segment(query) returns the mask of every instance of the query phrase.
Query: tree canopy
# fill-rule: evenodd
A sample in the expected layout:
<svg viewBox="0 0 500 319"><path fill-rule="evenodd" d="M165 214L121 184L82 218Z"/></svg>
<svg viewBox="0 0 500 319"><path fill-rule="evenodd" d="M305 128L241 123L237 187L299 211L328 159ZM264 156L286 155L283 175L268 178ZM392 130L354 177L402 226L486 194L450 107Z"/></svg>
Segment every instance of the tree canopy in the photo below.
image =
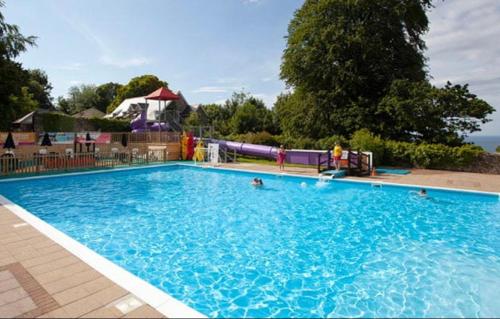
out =
<svg viewBox="0 0 500 319"><path fill-rule="evenodd" d="M447 141L455 143L465 134L479 130L479 123L488 121L487 117L494 109L486 103L469 92L467 86L449 84L443 88L433 87L428 81L424 51L426 47L422 37L428 29L427 10L432 7L431 0L307 0L295 14L288 28L287 45L282 58L281 77L293 89L293 93L282 95L274 106L283 130L287 135L320 138L337 134L349 136L355 131L364 128L382 136L404 140ZM427 120L420 124L407 109L411 106L422 108L418 115Z"/></svg>
<svg viewBox="0 0 500 319"><path fill-rule="evenodd" d="M157 76L151 75L145 75L133 78L129 82L129 83L117 89L116 95L113 101L107 109L108 114L111 112L124 100L128 98L140 96L144 96L150 93L159 88L168 86L167 82L160 80Z"/></svg>
<svg viewBox="0 0 500 319"><path fill-rule="evenodd" d="M98 86L91 84L84 84L77 86L73 86L69 88L67 97L59 97L57 103L60 110L68 114L74 114L93 107L105 113L108 107L117 96L117 92L122 86L121 84L110 82Z"/></svg>
<svg viewBox="0 0 500 319"><path fill-rule="evenodd" d="M236 134L241 134L251 132L257 132L266 131L274 134L279 133L279 126L272 110L268 109L262 100L257 98L246 92L234 92L231 98L227 99L224 104L210 104L202 106L208 118L210 125L214 126L215 131L223 135Z"/></svg>
<svg viewBox="0 0 500 319"><path fill-rule="evenodd" d="M26 36L22 35L17 25L11 24L6 23L3 15L0 10L0 56L5 59L12 59L16 57L21 53L27 50L28 47L36 45L36 36ZM4 1L0 0L0 8L4 7Z"/></svg>
<svg viewBox="0 0 500 319"><path fill-rule="evenodd" d="M486 116L495 110L488 103L469 92L468 85L453 85L449 82L442 88L437 88L426 81L412 82L405 80L399 80L393 82L389 92L379 104L377 114L384 114L385 121L380 121L377 131L383 132L386 137L396 140L415 141L422 141L452 145L457 145L462 143L464 137L469 133L480 131L480 124L487 122Z"/></svg>
<svg viewBox="0 0 500 319"><path fill-rule="evenodd" d="M22 67L20 63L14 61L13 59L23 52L30 46L35 45L35 37L22 35L18 26L6 22L0 10L0 114L0 130L9 130L13 120L38 107L39 101L37 101L39 92L30 92L30 89L34 89L37 85L35 77ZM0 0L0 9L4 6L4 2Z"/></svg>
<svg viewBox="0 0 500 319"><path fill-rule="evenodd" d="M68 114L75 114L82 111L92 107L97 107L99 100L99 96L97 93L97 86L92 84L82 84L78 86L73 86L68 89L68 98L59 97L58 101L58 105L60 110Z"/></svg>
<svg viewBox="0 0 500 319"><path fill-rule="evenodd" d="M95 107L102 112L106 113L108 106L110 106L118 94L118 90L123 86L120 83L109 82L98 86L96 89L97 99Z"/></svg>

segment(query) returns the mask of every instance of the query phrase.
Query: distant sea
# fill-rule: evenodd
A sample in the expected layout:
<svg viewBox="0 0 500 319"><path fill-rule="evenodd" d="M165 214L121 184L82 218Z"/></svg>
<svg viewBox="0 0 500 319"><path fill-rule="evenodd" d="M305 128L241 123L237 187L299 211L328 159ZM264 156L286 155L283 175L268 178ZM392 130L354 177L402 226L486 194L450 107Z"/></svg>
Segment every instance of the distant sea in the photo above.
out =
<svg viewBox="0 0 500 319"><path fill-rule="evenodd" d="M487 151L491 152L495 152L496 148L500 145L500 135L498 136L469 136L466 140L466 141L471 142L482 147Z"/></svg>

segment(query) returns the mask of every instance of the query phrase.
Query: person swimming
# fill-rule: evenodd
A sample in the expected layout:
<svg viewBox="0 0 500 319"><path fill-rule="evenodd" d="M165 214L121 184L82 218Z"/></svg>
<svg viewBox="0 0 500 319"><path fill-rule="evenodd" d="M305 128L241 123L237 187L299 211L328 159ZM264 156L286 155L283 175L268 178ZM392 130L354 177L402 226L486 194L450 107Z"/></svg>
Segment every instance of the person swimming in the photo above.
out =
<svg viewBox="0 0 500 319"><path fill-rule="evenodd" d="M422 188L418 193L418 195L422 197L426 197L427 196L427 192L426 189Z"/></svg>
<svg viewBox="0 0 500 319"><path fill-rule="evenodd" d="M259 186L263 186L263 183L262 179L258 178L254 178L251 183L253 187L254 186L259 187Z"/></svg>

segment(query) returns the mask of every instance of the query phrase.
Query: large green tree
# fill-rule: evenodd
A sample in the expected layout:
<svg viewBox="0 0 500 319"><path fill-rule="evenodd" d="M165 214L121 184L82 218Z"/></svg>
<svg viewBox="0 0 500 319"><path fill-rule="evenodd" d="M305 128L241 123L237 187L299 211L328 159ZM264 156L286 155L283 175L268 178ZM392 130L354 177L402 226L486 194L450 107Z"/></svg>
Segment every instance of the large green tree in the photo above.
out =
<svg viewBox="0 0 500 319"><path fill-rule="evenodd" d="M112 103L118 94L118 90L122 87L122 84L111 82L97 86L96 91L98 98L95 107L106 114L107 109Z"/></svg>
<svg viewBox="0 0 500 319"><path fill-rule="evenodd" d="M19 54L23 52L30 46L35 45L36 38L32 36L27 37L21 34L18 26L6 22L1 10L4 5L4 1L0 0L0 115L0 130L6 130L10 129L12 121L21 116L27 110L31 110L37 106L34 102L33 96L28 90L29 73L23 69L20 63L13 61Z"/></svg>
<svg viewBox="0 0 500 319"><path fill-rule="evenodd" d="M92 107L96 107L99 100L99 96L97 93L97 87L92 84L82 84L78 86L73 86L69 88L67 98L59 97L58 100L58 108L62 111L68 114L74 114L85 110Z"/></svg>
<svg viewBox="0 0 500 319"><path fill-rule="evenodd" d="M284 52L281 68L281 76L289 86L311 95L315 110L314 115L318 121L324 121L325 131L307 132L313 138L317 133L326 134L349 134L358 129L365 126L371 127L379 118L375 115L378 103L388 91L392 82L397 79L408 79L414 81L420 81L426 79L424 51L425 44L421 37L428 29L426 11L431 5L430 0L307 0L295 14L288 27L287 46Z"/></svg>
<svg viewBox="0 0 500 319"><path fill-rule="evenodd" d="M385 121L378 123L380 131L384 132L385 136L395 140L416 141L422 141L452 145L459 145L469 133L480 131L480 125L488 122L487 116L495 110L488 103L469 92L468 85L453 85L449 82L442 88L432 86L428 81L412 82L405 80L398 80L393 82L389 92L378 105L378 114L384 114Z"/></svg>
<svg viewBox="0 0 500 319"><path fill-rule="evenodd" d="M142 76L136 77L130 80L129 83L119 88L117 92L116 96L112 102L107 109L108 113L112 112L123 100L133 97L144 96L148 94L161 87L168 86L167 82L160 80L157 76L151 75L144 75Z"/></svg>
<svg viewBox="0 0 500 319"><path fill-rule="evenodd" d="M222 105L213 103L212 104L208 104L202 106L207 116L210 125L214 127L214 130L218 133L222 135L227 135L231 133L231 128L230 123L231 113Z"/></svg>
<svg viewBox="0 0 500 319"><path fill-rule="evenodd" d="M267 131L275 134L275 127L273 121L272 110L267 109L263 101L250 96L243 104L242 104L237 107L234 114L231 119L231 122L233 133L237 134L241 134L249 132L256 132Z"/></svg>
<svg viewBox="0 0 500 319"><path fill-rule="evenodd" d="M50 82L49 82L47 74L43 70L37 69L28 70L29 76L28 86L29 92L33 95L33 99L37 101L39 107L45 109L52 109L53 107L51 92L53 88Z"/></svg>

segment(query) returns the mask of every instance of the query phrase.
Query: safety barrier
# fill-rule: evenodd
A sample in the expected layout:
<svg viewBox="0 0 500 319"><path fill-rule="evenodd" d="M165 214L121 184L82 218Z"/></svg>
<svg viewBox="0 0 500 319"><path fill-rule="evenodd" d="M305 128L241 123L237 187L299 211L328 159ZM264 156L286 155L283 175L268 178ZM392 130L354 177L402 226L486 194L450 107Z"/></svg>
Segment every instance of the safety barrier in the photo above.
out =
<svg viewBox="0 0 500 319"><path fill-rule="evenodd" d="M91 153L75 153L71 152L65 153L56 153L24 155L4 154L0 156L0 176L29 175L33 175L45 173L89 169L112 168L118 166L145 165L166 162L168 159L168 152L166 148L165 149L140 151L139 149L133 149L128 152L111 152L103 153L99 152Z"/></svg>

